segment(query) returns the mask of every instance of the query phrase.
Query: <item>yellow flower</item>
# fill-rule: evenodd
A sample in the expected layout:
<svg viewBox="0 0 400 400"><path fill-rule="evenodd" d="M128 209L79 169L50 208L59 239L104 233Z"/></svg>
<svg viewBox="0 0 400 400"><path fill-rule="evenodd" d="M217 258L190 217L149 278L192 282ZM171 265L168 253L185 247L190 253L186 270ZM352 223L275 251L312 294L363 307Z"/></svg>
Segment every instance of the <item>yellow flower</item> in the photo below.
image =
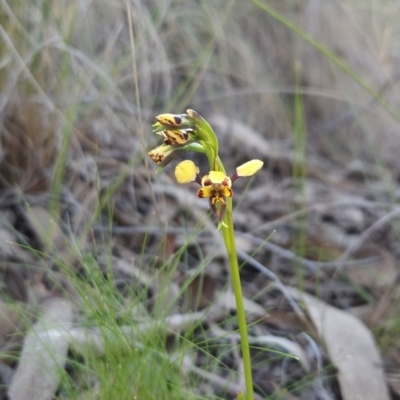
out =
<svg viewBox="0 0 400 400"><path fill-rule="evenodd" d="M226 203L225 198L228 197L232 197L233 193L231 188L232 184L231 178L230 178L220 171L211 171L202 178L201 182L202 188L198 190L197 195L200 198L210 198L211 203L214 204L218 202L224 204Z"/></svg>
<svg viewBox="0 0 400 400"><path fill-rule="evenodd" d="M201 179L198 174L200 169L190 160L185 160L177 165L175 171L175 177L179 183L183 183L196 182L201 184L202 188L198 190L197 195L200 198L210 198L210 208L221 223L223 220L226 208L226 197L233 197L232 184L238 177L250 176L256 173L262 167L263 162L259 160L252 160L236 168L236 172L230 178L224 173L220 171L211 171ZM219 204L219 208L217 208L217 204Z"/></svg>

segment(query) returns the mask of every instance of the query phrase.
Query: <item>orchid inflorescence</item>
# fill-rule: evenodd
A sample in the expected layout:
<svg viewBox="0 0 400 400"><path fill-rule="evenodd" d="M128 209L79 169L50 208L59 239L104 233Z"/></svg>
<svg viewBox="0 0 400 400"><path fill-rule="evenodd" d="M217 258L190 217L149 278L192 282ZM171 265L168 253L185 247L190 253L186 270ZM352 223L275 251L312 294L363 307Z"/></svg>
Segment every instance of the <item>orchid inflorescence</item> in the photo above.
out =
<svg viewBox="0 0 400 400"><path fill-rule="evenodd" d="M151 157L162 169L177 156L188 151L202 152L207 155L210 165L210 171L201 178L199 174L199 168L190 160L184 160L175 167L175 176L178 182L182 184L196 182L202 186L197 192L198 198L210 198L210 207L219 222L223 221L226 209L226 198L233 197L232 184L237 178L254 175L262 166L263 162L259 160L252 160L236 168L235 172L231 177L227 176L218 156L218 141L211 127L199 114L192 110L187 110L187 114L161 114L156 117L156 122L153 126L153 131L157 134L162 136L164 141L162 145L155 148L148 153Z"/></svg>
<svg viewBox="0 0 400 400"><path fill-rule="evenodd" d="M247 398L249 400L254 400L254 390L252 380L250 350L247 332L247 326L240 281L239 267L237 258L232 211L233 182L240 177L252 176L263 166L263 162L256 159L249 161L238 167L232 176L228 176L219 157L219 143L213 130L206 120L193 110L187 110L187 114L161 114L156 117L156 122L153 126L153 131L163 138L163 144L150 151L148 155L159 165L158 172L179 155L191 151L199 152L205 154L209 163L209 172L201 177L199 169L192 160L185 160L177 164L174 175L179 183L184 184L192 182L199 183L201 187L197 192L198 198L209 198L210 207L218 221L218 229L222 227L222 232L229 262L235 297L241 341L241 345L246 388L246 396L241 391L237 399Z"/></svg>

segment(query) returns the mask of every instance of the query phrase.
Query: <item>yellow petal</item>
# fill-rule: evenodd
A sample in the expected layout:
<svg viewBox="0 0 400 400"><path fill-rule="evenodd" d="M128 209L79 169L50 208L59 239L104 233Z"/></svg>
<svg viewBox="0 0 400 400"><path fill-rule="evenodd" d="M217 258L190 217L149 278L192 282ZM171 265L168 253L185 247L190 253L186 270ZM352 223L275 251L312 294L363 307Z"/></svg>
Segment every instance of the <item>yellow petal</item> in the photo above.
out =
<svg viewBox="0 0 400 400"><path fill-rule="evenodd" d="M230 187L222 186L220 190L220 194L221 194L226 197L231 197L233 196L233 192L231 188Z"/></svg>
<svg viewBox="0 0 400 400"><path fill-rule="evenodd" d="M168 129L170 130L165 130L161 132L160 132L164 137L164 143L171 145L183 144L187 142L189 138L189 131L191 134L192 130L186 129L178 130L180 129Z"/></svg>
<svg viewBox="0 0 400 400"><path fill-rule="evenodd" d="M218 184L225 186L231 187L231 179L222 172L220 171L210 171L209 174L204 176L202 180L202 186L208 186Z"/></svg>
<svg viewBox="0 0 400 400"><path fill-rule="evenodd" d="M155 162L160 165L168 155L171 154L174 149L173 147L165 145L162 145L148 152L148 154L153 160Z"/></svg>
<svg viewBox="0 0 400 400"><path fill-rule="evenodd" d="M260 170L263 165L263 162L259 160L255 159L250 161L249 161L236 168L237 175L240 177L251 176L255 174L258 170Z"/></svg>
<svg viewBox="0 0 400 400"><path fill-rule="evenodd" d="M195 165L193 161L189 160L184 160L177 165L175 169L175 176L178 182L182 184L191 182L195 181L197 175L199 171L199 168Z"/></svg>
<svg viewBox="0 0 400 400"><path fill-rule="evenodd" d="M200 198L209 198L213 195L213 191L211 187L204 187L200 189L199 189L197 193L197 196Z"/></svg>
<svg viewBox="0 0 400 400"><path fill-rule="evenodd" d="M155 116L156 121L162 125L177 126L183 125L181 124L189 121L188 120L184 115L178 115L167 113L163 114L161 114L156 117Z"/></svg>

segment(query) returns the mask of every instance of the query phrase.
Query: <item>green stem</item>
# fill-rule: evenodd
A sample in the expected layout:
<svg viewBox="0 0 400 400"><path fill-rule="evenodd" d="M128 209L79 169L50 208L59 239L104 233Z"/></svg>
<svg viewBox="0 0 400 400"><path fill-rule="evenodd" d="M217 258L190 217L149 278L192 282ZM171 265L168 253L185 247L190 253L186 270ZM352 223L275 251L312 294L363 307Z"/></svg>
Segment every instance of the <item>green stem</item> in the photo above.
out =
<svg viewBox="0 0 400 400"><path fill-rule="evenodd" d="M241 340L241 346L246 388L246 400L254 400L250 352L247 330L247 326L241 285L239 268L237 256L232 210L232 198L226 198L226 209L224 219L224 223L221 227L229 262L233 288L235 297L237 312L237 316ZM195 119L198 126L197 131L199 138L209 162L210 171L220 171L226 174L225 169L218 155L218 139L211 127L205 119L192 110L192 118Z"/></svg>
<svg viewBox="0 0 400 400"><path fill-rule="evenodd" d="M233 288L235 297L237 312L237 316L241 340L241 345L246 387L246 400L254 400L253 385L251 365L250 350L247 331L247 326L243 298L237 254L234 229L232 209L232 198L227 198L226 210L224 220L226 226L222 225L222 231L229 262ZM225 171L220 159L217 156L216 163L220 171Z"/></svg>

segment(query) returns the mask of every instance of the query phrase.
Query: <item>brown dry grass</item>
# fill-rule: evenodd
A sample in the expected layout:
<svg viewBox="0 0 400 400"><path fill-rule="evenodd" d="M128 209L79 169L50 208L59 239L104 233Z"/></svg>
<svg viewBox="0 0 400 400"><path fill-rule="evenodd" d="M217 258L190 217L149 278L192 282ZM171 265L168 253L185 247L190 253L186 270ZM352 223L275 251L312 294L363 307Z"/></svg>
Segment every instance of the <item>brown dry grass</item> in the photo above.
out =
<svg viewBox="0 0 400 400"><path fill-rule="evenodd" d="M387 380L394 399L399 398L399 355L398 229L397 214L400 140L397 121L367 95L361 87L310 46L249 3L239 1L187 2L131 1L138 87L138 94L134 82L126 2L29 2L3 0L0 4L0 86L0 236L2 336L0 374L4 385L10 384L18 363L16 359L25 337L9 334L24 331L42 314L36 307L61 296L72 301L76 325L99 324L108 314L118 328L129 323L211 308L192 333L183 322L168 326L197 344L181 362L186 387L204 398L231 398L243 385L237 370L241 360L232 331L236 329L232 299L228 287L226 259L213 223L205 213L207 205L196 198L192 187L177 187L169 167L159 176L143 154L156 143L149 130L154 116L163 111L181 112L190 106L210 120L221 140L221 154L228 170L254 156L265 161L265 167L247 189L246 182L237 181L235 218L240 258L248 261L242 271L251 336L254 340L254 374L258 394L272 398L341 399L329 356L310 321L285 288L294 285L322 298L325 302L358 315L374 333L382 354ZM332 50L398 109L400 101L397 66L399 35L396 23L400 11L397 2L327 1L310 0L305 2L271 2L274 7ZM295 64L301 65L301 82L307 130L307 176L295 178L293 96L296 90ZM112 398L112 390L93 372L90 384L82 381L72 365L84 363L75 353L67 373L78 388L76 398ZM298 355L300 362L264 350L268 346ZM141 385L129 382L120 398L132 398ZM289 340L283 344L271 343L272 334ZM59 396L69 399L68 385L64 382ZM298 179L304 183L304 194L298 193ZM180 342L167 344L183 352ZM270 242L262 242L275 230ZM265 337L269 345L257 344Z"/></svg>

